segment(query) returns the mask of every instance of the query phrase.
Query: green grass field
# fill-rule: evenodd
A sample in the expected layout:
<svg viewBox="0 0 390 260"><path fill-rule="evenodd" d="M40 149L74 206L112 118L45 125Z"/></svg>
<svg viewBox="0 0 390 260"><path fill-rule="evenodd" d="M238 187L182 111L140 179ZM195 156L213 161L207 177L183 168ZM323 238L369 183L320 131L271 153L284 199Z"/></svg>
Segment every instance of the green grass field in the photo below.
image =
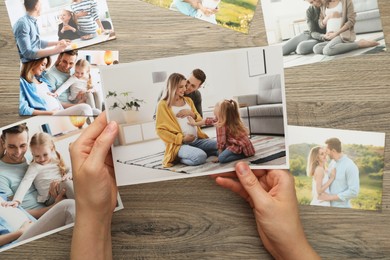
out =
<svg viewBox="0 0 390 260"><path fill-rule="evenodd" d="M369 178L368 176L360 177L360 191L358 197L352 200L351 199L352 208L356 209L371 210L380 210L382 202L382 180L374 179ZM311 178L304 176L294 176L295 180L296 191L298 199L299 204L304 205L309 205L311 200L311 188L312 182Z"/></svg>
<svg viewBox="0 0 390 260"><path fill-rule="evenodd" d="M224 27L228 28L248 34L250 22L251 21L258 2L258 0L222 0L219 5L219 10L216 14L216 19L218 24ZM149 3L155 5L166 8L168 8L173 0L142 0Z"/></svg>

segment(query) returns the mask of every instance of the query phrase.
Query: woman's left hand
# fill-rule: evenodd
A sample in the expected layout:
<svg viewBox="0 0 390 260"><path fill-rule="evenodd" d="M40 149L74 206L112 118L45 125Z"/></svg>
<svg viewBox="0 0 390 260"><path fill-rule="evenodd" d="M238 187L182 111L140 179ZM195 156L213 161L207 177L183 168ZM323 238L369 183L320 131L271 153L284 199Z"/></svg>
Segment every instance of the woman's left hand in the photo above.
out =
<svg viewBox="0 0 390 260"><path fill-rule="evenodd" d="M184 110L180 110L176 115L176 117L181 118L187 117L189 116L194 117L195 115L192 111L187 109L182 109Z"/></svg>

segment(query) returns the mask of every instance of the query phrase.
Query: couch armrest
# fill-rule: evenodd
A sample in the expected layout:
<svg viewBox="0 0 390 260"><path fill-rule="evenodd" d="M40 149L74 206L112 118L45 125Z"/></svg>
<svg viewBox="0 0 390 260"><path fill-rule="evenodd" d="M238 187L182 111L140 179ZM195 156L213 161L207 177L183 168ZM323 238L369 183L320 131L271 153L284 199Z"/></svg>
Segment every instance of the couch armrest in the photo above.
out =
<svg viewBox="0 0 390 260"><path fill-rule="evenodd" d="M240 104L242 104L246 106L253 106L257 105L257 94L251 94L247 95L242 95L234 97L235 100Z"/></svg>

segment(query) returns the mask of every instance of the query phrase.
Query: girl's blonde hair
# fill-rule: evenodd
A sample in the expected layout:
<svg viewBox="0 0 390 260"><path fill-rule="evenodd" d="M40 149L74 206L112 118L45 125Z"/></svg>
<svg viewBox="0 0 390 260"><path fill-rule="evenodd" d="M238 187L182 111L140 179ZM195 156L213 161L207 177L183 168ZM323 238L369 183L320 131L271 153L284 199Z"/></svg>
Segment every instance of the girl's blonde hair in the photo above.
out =
<svg viewBox="0 0 390 260"><path fill-rule="evenodd" d="M44 57L42 58L28 62L22 64L22 67L20 76L26 80L27 82L32 83L35 76L33 72L34 71L32 70L41 65L44 59L48 59L47 60L46 68L50 67L51 62L51 58L49 57Z"/></svg>
<svg viewBox="0 0 390 260"><path fill-rule="evenodd" d="M230 99L231 100L224 100L220 102L218 102L216 106L220 109L217 109L218 113L217 118L218 116L217 126L219 127L226 126L227 129L231 135L236 136L242 133L249 134L248 130L244 124L240 116L238 103L234 100Z"/></svg>
<svg viewBox="0 0 390 260"><path fill-rule="evenodd" d="M318 158L319 156L320 149L322 149L322 147L320 146L315 146L310 150L307 161L307 166L306 170L307 176L312 177L317 166L319 166Z"/></svg>
<svg viewBox="0 0 390 260"><path fill-rule="evenodd" d="M167 85L162 96L161 100L166 100L167 102L168 107L171 107L177 89L181 81L186 79L182 74L176 73L174 73L170 75L167 81Z"/></svg>
<svg viewBox="0 0 390 260"><path fill-rule="evenodd" d="M82 69L86 69L88 73L88 76L87 89L91 89L93 88L92 84L92 80L90 72L90 64L87 60L81 59L76 62L75 67L81 67Z"/></svg>
<svg viewBox="0 0 390 260"><path fill-rule="evenodd" d="M45 133L37 133L33 135L30 142L30 150L33 146L37 146L41 145L44 146L48 146L53 150L54 150L58 159L58 165L60 172L61 176L63 176L66 174L67 170L67 168L63 159L60 154L55 148L55 146L51 136L49 134Z"/></svg>

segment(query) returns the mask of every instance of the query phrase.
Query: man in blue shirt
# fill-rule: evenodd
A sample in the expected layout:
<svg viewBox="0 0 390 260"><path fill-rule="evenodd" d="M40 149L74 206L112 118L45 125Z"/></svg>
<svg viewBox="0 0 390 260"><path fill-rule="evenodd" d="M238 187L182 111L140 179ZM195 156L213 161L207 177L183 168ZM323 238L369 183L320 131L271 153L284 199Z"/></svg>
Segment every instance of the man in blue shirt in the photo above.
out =
<svg viewBox="0 0 390 260"><path fill-rule="evenodd" d="M13 26L13 30L17 45L21 59L23 63L43 57L50 56L64 51L66 47L70 44L69 41L64 40L51 42L45 41L40 38L40 34L39 29L37 23L37 19L40 15L41 9L41 4L40 0L25 0L24 5L26 10L26 14L20 18ZM52 47L54 48L47 48Z"/></svg>
<svg viewBox="0 0 390 260"><path fill-rule="evenodd" d="M350 200L357 197L360 189L359 170L356 164L342 152L340 139L336 138L331 138L326 141L326 148L328 156L336 161L335 165L336 171L336 175L335 180L331 183L330 188L330 194L325 193L321 194L318 198L320 200L330 201L332 207L351 208Z"/></svg>

